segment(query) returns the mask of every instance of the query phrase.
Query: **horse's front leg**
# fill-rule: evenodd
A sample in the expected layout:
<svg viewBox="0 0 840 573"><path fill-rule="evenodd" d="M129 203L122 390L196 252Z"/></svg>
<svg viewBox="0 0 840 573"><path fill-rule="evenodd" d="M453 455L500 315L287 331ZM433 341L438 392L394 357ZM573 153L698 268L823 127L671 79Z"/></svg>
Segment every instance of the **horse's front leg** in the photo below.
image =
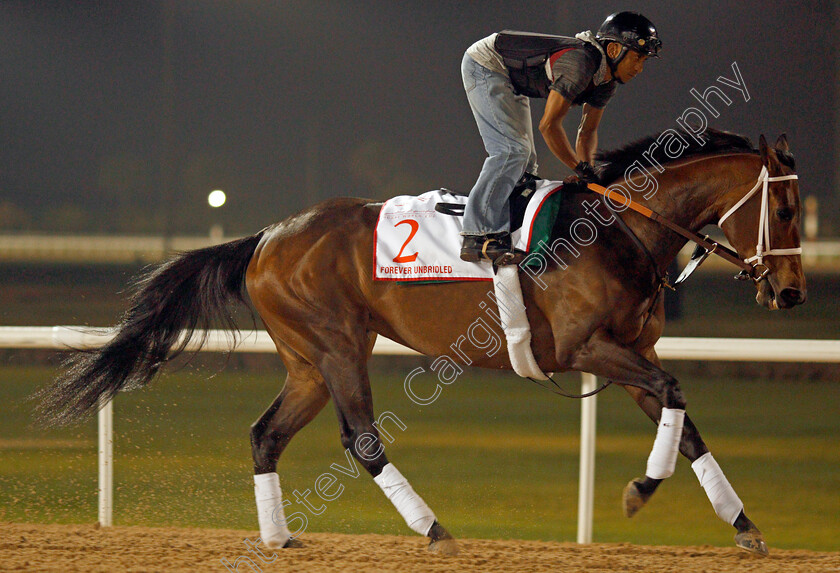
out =
<svg viewBox="0 0 840 573"><path fill-rule="evenodd" d="M562 340L558 346L557 363L564 364L565 357L572 368L607 378L626 387L636 388L642 398L641 404L649 409L649 414L658 424L657 434L648 461L645 478L631 482L628 494L633 514L646 502L661 481L674 473L677 455L682 448L684 453L693 457L693 467L719 515L737 528L736 542L739 547L761 554L766 554L766 547L759 531L743 514L743 506L703 442L693 424L685 416L686 403L677 379L660 368L658 359L652 351L643 354L619 342L607 331L601 330L594 333L589 340L570 355L563 351Z"/></svg>
<svg viewBox="0 0 840 573"><path fill-rule="evenodd" d="M686 403L677 380L637 350L619 342L606 330L598 330L568 358L572 368L607 378L626 387L636 389L643 395L650 395L656 407L655 418L658 424L657 434L648 460L645 480L633 480L629 497L631 513L635 513L653 493L661 481L673 474L683 431ZM558 363L563 364L560 352L562 346L558 345Z"/></svg>
<svg viewBox="0 0 840 573"><path fill-rule="evenodd" d="M707 447L695 425L686 414L684 421L679 446L679 452L689 460L717 515L723 520L736 528L735 542L738 547L762 555L768 555L767 547L761 533L755 525L744 513L744 506ZM631 517L642 508L663 480L648 477L633 479L626 487L623 493L623 507L627 517ZM655 396L638 387L623 385L640 407L658 425L661 419L662 405ZM644 354L651 362L659 366L660 362L652 348Z"/></svg>

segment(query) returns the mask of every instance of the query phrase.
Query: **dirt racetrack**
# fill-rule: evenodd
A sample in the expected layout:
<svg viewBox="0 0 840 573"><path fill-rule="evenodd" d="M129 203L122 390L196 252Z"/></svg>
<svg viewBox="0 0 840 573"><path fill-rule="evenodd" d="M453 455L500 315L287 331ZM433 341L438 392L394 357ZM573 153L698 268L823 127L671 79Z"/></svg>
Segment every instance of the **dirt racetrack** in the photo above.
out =
<svg viewBox="0 0 840 573"><path fill-rule="evenodd" d="M99 529L92 525L57 525L0 523L0 570L36 572L181 572L234 570L233 565L240 556L250 556L257 568L250 567L245 559L240 560L237 570L270 572L375 571L425 572L496 571L536 572L548 571L587 572L637 571L646 573L659 572L803 572L811 573L840 572L840 552L824 553L795 550L772 550L769 558L754 557L735 548L699 547L642 546L624 544L595 544L588 546L566 543L511 540L460 539L460 556L447 557L429 553L421 537L306 533L302 538L306 547L281 551L274 557L266 550L265 561L249 552L242 541L258 537L254 531L168 528L118 527ZM227 569L222 558L231 565Z"/></svg>

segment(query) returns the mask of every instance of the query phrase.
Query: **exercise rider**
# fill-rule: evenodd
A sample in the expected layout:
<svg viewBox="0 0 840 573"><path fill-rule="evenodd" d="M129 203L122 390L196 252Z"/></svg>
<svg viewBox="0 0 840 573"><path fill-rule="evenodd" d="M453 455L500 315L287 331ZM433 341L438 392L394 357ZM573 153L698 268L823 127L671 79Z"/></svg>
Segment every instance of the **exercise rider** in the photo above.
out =
<svg viewBox="0 0 840 573"><path fill-rule="evenodd" d="M511 242L508 200L517 182L536 178L537 166L529 98L548 98L539 128L549 148L561 161L574 170L577 181L597 181L592 163L597 144L597 130L606 105L614 93L617 85L625 83L640 73L647 57L657 57L661 44L654 26L646 17L633 12L620 12L608 16L595 35L590 31L580 32L574 38L508 31L493 34L475 43L466 51L462 63L462 76L466 93L488 155L477 181L468 198L463 222L461 260L475 262L486 258L501 266L515 260ZM582 104L582 117L575 147L571 145L562 125L570 107Z"/></svg>

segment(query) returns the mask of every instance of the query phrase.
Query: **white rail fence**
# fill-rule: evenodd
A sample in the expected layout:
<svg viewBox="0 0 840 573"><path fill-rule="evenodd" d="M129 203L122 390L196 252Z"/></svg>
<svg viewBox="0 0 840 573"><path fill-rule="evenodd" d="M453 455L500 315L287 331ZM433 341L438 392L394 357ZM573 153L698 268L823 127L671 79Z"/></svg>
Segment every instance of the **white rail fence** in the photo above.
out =
<svg viewBox="0 0 840 573"><path fill-rule="evenodd" d="M68 262L106 264L149 263L163 260L176 251L192 250L217 244L239 238L231 236L130 236L53 235L41 234L0 234L0 262ZM806 270L819 269L836 269L840 261L840 239L811 239L805 238L802 243L803 253L802 258ZM700 270L721 269L730 270L731 266L720 258L711 257ZM680 263L685 265L694 247L691 243L680 252ZM719 241L722 236L715 236Z"/></svg>
<svg viewBox="0 0 840 573"><path fill-rule="evenodd" d="M655 348L662 360L687 360L840 363L840 340L743 339L739 338L671 338L661 338ZM105 329L91 329L86 327L57 326L53 327L0 327L0 348L65 350L69 348L96 347L104 344L113 336L113 332ZM597 395L581 400L581 438L577 543L591 543L592 537L596 440L596 413ZM103 403L99 413L99 521L102 526L112 526L113 504L113 402ZM274 353L276 349L266 331L243 332L241 343L234 349L238 352ZM417 355L417 352L380 336L374 349L374 354L397 355ZM212 329L202 350L220 352L230 349L230 333ZM588 392L597 388L597 380L594 375L583 373L581 392ZM198 344L191 344L187 349L195 349Z"/></svg>

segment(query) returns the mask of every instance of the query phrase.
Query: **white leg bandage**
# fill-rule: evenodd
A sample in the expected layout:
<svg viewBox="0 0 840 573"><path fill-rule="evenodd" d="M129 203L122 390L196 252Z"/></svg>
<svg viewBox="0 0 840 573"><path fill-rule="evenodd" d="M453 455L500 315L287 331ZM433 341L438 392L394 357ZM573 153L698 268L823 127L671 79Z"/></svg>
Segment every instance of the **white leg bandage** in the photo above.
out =
<svg viewBox="0 0 840 573"><path fill-rule="evenodd" d="M499 310L499 314L505 334L507 343L509 356L514 371L521 377L529 377L541 380L548 379L538 366L531 348L531 331L529 322L527 318L518 272L518 265L505 265L498 268L494 278L495 295Z"/></svg>
<svg viewBox="0 0 840 573"><path fill-rule="evenodd" d="M374 480L403 517L410 528L420 534L426 536L431 528L436 518L432 511L396 468L393 464L388 463Z"/></svg>
<svg viewBox="0 0 840 573"><path fill-rule="evenodd" d="M733 525L744 506L710 452L702 456L692 463L692 467L711 502L716 513L723 521Z"/></svg>
<svg viewBox="0 0 840 573"><path fill-rule="evenodd" d="M286 524L278 473L273 473L254 475L255 489L255 494L261 538L266 545L272 548L281 548L292 536Z"/></svg>
<svg viewBox="0 0 840 573"><path fill-rule="evenodd" d="M684 422L685 410L663 408L654 444L647 463L646 476L655 479L664 479L670 477L674 472Z"/></svg>

